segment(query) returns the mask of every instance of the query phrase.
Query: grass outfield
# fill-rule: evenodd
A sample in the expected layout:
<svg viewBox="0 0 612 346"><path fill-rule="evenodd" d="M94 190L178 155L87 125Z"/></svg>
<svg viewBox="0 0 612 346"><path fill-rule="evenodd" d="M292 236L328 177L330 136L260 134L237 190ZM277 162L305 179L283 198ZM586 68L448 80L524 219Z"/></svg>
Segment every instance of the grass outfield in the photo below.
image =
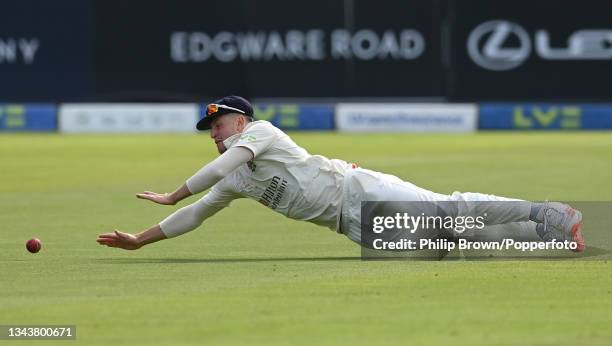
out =
<svg viewBox="0 0 612 346"><path fill-rule="evenodd" d="M96 235L116 228L133 233L160 221L178 207L162 206L134 198L141 190L171 191L216 154L210 138L196 135L73 136L49 135L0 135L0 222L3 231L0 240L0 324L77 324L77 341L63 344L111 345L244 344L279 345L612 345L612 269L608 253L587 260L435 261L361 261L359 248L343 236L317 226L284 218L253 201L239 200L189 234L132 252L97 246ZM420 186L442 193L473 191L537 200L612 201L612 133L488 133L472 135L351 135L295 133L294 139L311 152L358 163L364 167L395 174ZM24 242L35 235L43 241L43 251L35 255L25 252ZM49 345L51 341L22 341L18 343Z"/></svg>

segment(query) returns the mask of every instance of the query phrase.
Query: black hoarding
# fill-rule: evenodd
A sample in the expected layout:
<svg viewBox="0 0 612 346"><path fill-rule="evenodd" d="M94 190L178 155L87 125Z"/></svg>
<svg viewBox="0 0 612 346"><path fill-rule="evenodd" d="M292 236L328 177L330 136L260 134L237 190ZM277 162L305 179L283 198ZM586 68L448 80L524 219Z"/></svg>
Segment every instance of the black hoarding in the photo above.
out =
<svg viewBox="0 0 612 346"><path fill-rule="evenodd" d="M612 2L606 0L470 1L448 0L359 0L294 2L277 0L256 1L248 0L58 0L54 1L23 0L0 2L0 79L0 101L96 101L197 100L228 94L240 94L252 98L372 97L437 98L453 101L556 101L560 100L609 101L612 97L607 81L612 77Z"/></svg>
<svg viewBox="0 0 612 346"><path fill-rule="evenodd" d="M0 4L0 12L2 16L0 23L0 101L46 101L82 99L90 95L93 75L92 67L91 44L93 37L92 25L93 17L91 2L74 0L39 1L35 0L22 0L18 1L5 1Z"/></svg>
<svg viewBox="0 0 612 346"><path fill-rule="evenodd" d="M135 1L106 0L96 2L96 57L98 94L111 98L132 98L141 95L183 98L194 98L234 93L254 97L420 96L441 96L445 89L441 62L438 2L429 0L393 1L282 1L216 0L206 1L182 0L170 2L161 0Z"/></svg>
<svg viewBox="0 0 612 346"><path fill-rule="evenodd" d="M612 98L612 90L607 86L612 78L612 2L603 0L578 1L572 0L503 1L474 0L468 1L450 0L449 6L452 43L452 64L448 96L457 100L549 100L576 99L588 100L607 99Z"/></svg>

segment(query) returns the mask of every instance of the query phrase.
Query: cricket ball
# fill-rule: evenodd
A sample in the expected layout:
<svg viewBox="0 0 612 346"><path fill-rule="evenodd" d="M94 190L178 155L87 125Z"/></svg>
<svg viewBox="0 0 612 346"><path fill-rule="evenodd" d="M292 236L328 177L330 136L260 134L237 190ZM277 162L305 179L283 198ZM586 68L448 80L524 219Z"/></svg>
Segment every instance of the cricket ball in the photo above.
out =
<svg viewBox="0 0 612 346"><path fill-rule="evenodd" d="M26 248L29 252L34 253L35 253L39 252L42 246L42 245L39 239L35 238L32 238L26 242Z"/></svg>

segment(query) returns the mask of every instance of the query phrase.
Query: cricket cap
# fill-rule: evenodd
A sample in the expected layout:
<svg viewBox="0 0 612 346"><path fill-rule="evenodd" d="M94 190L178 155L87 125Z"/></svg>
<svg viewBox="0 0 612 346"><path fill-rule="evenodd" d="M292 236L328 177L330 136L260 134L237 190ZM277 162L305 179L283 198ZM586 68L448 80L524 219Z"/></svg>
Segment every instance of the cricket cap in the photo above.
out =
<svg viewBox="0 0 612 346"><path fill-rule="evenodd" d="M227 96L209 104L204 108L202 110L202 117L199 121L196 126L197 129L202 131L210 129L212 121L222 115L231 113L240 114L253 118L253 107L247 100L239 96Z"/></svg>

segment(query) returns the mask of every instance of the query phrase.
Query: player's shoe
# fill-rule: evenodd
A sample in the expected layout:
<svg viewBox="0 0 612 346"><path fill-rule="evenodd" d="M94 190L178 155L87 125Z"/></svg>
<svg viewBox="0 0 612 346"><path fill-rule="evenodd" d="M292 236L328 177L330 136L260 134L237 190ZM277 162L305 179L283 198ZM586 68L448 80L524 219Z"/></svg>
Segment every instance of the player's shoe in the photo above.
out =
<svg viewBox="0 0 612 346"><path fill-rule="evenodd" d="M561 241L567 240L576 244L576 249L573 249L574 252L581 252L585 250L586 246L582 231L582 216L581 212L565 204L556 202L545 202L537 216L537 220L544 224L544 235L543 240L548 241L554 239Z"/></svg>

